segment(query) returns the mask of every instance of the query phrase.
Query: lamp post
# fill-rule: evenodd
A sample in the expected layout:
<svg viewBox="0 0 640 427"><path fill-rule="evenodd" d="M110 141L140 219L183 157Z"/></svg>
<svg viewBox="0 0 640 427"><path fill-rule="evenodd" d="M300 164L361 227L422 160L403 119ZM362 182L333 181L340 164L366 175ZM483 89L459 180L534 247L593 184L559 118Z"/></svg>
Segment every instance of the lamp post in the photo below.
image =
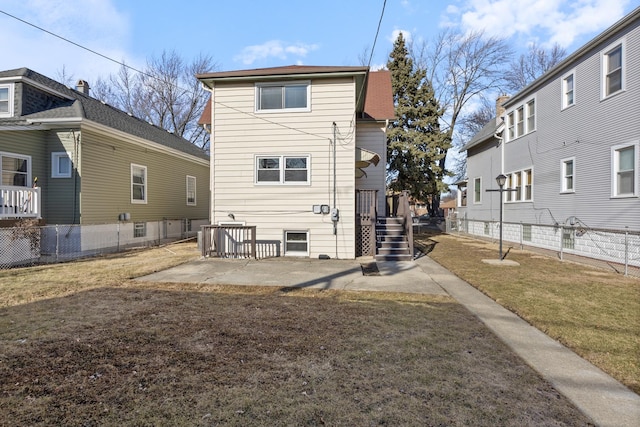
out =
<svg viewBox="0 0 640 427"><path fill-rule="evenodd" d="M504 174L501 174L496 177L496 181L500 189L487 189L486 192L492 192L496 191L500 193L499 218L499 260L502 261L503 255L503 200L503 192L508 191L516 191L513 189L504 189L507 178Z"/></svg>
<svg viewBox="0 0 640 427"><path fill-rule="evenodd" d="M502 247L503 239L503 198L504 186L506 182L507 177L503 174L501 174L496 177L496 181L499 186L500 201L499 226L500 230L499 231L499 258L502 262L503 252L503 245Z"/></svg>

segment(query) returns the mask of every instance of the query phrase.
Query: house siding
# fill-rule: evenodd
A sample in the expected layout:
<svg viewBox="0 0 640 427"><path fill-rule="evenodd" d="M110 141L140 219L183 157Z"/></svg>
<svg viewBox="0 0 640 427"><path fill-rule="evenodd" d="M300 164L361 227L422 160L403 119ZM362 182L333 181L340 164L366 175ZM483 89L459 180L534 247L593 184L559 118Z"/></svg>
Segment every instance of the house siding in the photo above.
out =
<svg viewBox="0 0 640 427"><path fill-rule="evenodd" d="M208 218L208 167L183 159L174 157L162 152L132 144L85 129L82 133L80 148L81 156L80 172L81 206L81 224L113 223L117 221L120 213L130 213L132 222L182 218L199 219ZM147 204L131 203L131 163L147 166ZM197 206L186 206L186 175L196 176L197 190Z"/></svg>
<svg viewBox="0 0 640 427"><path fill-rule="evenodd" d="M214 224L231 221L228 214L233 214L236 221L257 226L258 241L278 241L284 255L284 230L309 232L309 257L316 257L321 254L345 258L355 258L355 128L355 81L351 78L311 80L311 112L289 112L255 113L255 83L216 83L213 89L213 124L211 170L212 193L211 218ZM308 155L310 159L310 185L260 185L255 183L255 155ZM312 205L328 204L333 207L333 157L332 146L334 121L337 126L336 170L337 174L336 205L340 212L340 220L337 224L337 234L333 235L333 225L329 215L313 214Z"/></svg>
<svg viewBox="0 0 640 427"><path fill-rule="evenodd" d="M79 130L66 130L62 131L49 131L45 133L46 145L46 149L45 164L47 162L46 185L43 189L44 218L48 224L74 224L78 222L80 211L80 205L79 194L76 190L79 186L79 177L76 170L79 158L79 154L76 150L75 138L79 138L80 134ZM68 178L52 178L51 153L55 152L67 152L71 158L72 164L72 175Z"/></svg>
<svg viewBox="0 0 640 427"><path fill-rule="evenodd" d="M377 166L371 165L364 170L367 176L356 179L356 188L364 190L378 190L377 205L377 211L379 216L385 216L385 195L379 190L385 188L386 182L386 165L387 161L386 134L386 125L375 122L358 122L356 134L357 146L376 153L380 156L380 160Z"/></svg>
<svg viewBox="0 0 640 427"><path fill-rule="evenodd" d="M636 19L623 29L606 37L592 48L555 71L534 93L521 93L507 102L507 114L534 96L536 100L536 130L504 144L504 173L533 168L533 200L529 202L506 202L504 208L504 221L537 224L567 224L576 217L589 227L640 230L640 197L612 198L612 146L640 142L640 115L637 110L640 103L640 19ZM498 205L488 206L483 202L481 207L472 205L472 178L477 171L491 171L493 185L497 170L493 165L500 164L500 151L496 150L492 156L478 155L470 149L468 155L469 187L468 205L465 210L468 219L486 220L498 217ZM601 94L602 78L602 53L615 42L623 41L625 50L623 60L625 74L623 91L604 99ZM568 158L575 158L574 192L561 192L561 160ZM574 70L575 105L562 109L562 77ZM640 184L640 173L636 165L636 189Z"/></svg>

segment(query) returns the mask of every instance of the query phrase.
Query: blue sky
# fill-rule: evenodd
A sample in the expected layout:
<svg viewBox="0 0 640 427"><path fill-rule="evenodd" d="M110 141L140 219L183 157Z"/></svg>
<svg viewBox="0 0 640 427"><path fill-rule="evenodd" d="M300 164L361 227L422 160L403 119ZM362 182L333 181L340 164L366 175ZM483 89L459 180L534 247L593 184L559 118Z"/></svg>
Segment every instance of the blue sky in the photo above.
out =
<svg viewBox="0 0 640 427"><path fill-rule="evenodd" d="M13 15L117 61L125 60L131 66L141 68L150 56L175 49L187 62L200 54L210 55L217 64L217 70L232 70L297 64L318 65L360 65L359 59L366 49L372 48L384 0L327 0L312 2L293 2L289 0L186 0L180 1L118 0L4 0L0 4L0 11ZM401 30L413 41L431 40L438 31L449 25L464 31L483 29L487 34L505 36L514 50L523 52L531 41L545 47L556 41L570 53L638 6L640 0L532 0L525 2L510 0L387 0L371 66L379 67L385 64L394 39ZM58 78L64 70L69 78L91 81L117 71L117 64L57 38L0 12L0 37L3 41L0 51L0 70L27 67L53 78Z"/></svg>

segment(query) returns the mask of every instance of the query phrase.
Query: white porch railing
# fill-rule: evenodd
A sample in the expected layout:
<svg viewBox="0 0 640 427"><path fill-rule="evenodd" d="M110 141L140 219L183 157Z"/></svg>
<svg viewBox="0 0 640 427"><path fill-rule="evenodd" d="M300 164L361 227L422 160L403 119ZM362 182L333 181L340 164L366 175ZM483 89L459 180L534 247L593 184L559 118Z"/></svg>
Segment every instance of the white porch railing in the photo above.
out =
<svg viewBox="0 0 640 427"><path fill-rule="evenodd" d="M13 186L0 186L0 219L31 218L41 219L41 192L39 187L34 188Z"/></svg>

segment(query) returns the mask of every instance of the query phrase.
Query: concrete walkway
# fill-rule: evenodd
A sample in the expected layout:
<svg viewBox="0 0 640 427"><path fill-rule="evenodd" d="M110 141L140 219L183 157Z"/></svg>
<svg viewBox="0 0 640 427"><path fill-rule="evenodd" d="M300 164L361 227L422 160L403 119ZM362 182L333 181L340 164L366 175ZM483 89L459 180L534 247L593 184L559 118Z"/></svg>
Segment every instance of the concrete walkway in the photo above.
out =
<svg viewBox="0 0 640 427"><path fill-rule="evenodd" d="M362 265L370 264L373 260L324 260L279 258L264 260L243 260L203 259L143 277L137 280L164 282L186 282L237 285L252 285L349 290L384 291L444 295L450 295L474 314L498 337L596 424L603 427L640 427L640 397L602 371L498 304L444 268L428 257L424 256L413 262L376 262L379 275L363 275Z"/></svg>

